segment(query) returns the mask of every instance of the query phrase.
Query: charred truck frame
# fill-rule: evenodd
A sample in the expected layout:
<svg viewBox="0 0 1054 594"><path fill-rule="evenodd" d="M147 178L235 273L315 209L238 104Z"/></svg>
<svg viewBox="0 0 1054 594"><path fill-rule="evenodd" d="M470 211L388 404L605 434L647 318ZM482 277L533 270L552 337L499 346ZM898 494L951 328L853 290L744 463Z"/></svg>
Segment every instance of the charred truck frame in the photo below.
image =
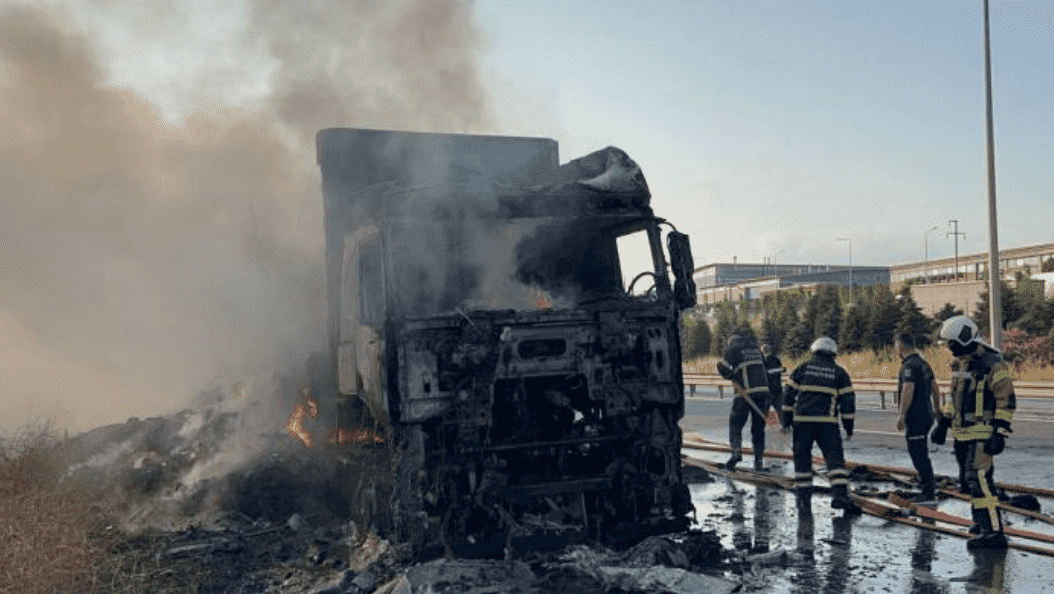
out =
<svg viewBox="0 0 1054 594"><path fill-rule="evenodd" d="M317 133L317 149L323 184L330 349L329 384L319 392L336 422L329 447L344 448L344 464L361 464L370 449L388 451L384 475L360 504L391 506L374 521L389 538L420 554L422 547L445 546L448 554L471 556L499 553L526 536L534 546L549 539L614 542L622 536L684 530L692 504L681 474L679 421L684 413L678 316L696 303L689 238L652 213L647 185L639 168L622 150L610 147L560 166L554 139L331 128ZM634 233L646 239L651 264L626 287L617 241ZM663 250L662 225L667 225L668 260Z"/></svg>

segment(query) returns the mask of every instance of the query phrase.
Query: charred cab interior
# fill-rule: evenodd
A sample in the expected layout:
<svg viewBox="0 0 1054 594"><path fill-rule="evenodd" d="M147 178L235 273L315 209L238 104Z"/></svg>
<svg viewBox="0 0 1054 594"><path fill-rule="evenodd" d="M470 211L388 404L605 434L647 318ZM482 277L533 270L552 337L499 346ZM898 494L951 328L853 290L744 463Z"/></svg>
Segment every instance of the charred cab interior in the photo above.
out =
<svg viewBox="0 0 1054 594"><path fill-rule="evenodd" d="M650 212L648 187L637 165L623 152L612 147L559 166L555 142L547 139L429 134L330 128L317 136L326 210L332 388L326 396L338 428L333 446L351 481L362 486L361 472L371 472L371 489L359 490L358 505L376 510L378 500L390 505L391 514L372 514L376 527L420 554L432 549L462 556L496 555L510 549L592 540L614 543L686 527L691 502L681 478L679 420L684 413L677 317L695 298L688 238L672 229L662 236L667 223ZM619 240L632 235L646 240L646 254L619 254ZM382 456L381 473L362 467L369 456ZM375 439L342 440L367 425ZM631 259L644 269L629 276L626 265Z"/></svg>

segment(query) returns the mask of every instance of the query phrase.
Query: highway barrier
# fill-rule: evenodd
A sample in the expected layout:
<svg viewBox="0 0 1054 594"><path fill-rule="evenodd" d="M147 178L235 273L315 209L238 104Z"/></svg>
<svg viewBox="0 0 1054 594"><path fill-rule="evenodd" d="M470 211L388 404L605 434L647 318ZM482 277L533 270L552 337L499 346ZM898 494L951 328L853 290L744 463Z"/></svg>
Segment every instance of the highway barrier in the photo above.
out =
<svg viewBox="0 0 1054 594"><path fill-rule="evenodd" d="M852 378L853 386L857 392L877 392L879 396L879 408L885 410L887 406L887 392L893 406L899 406L899 396L897 392L897 379L875 378ZM695 397L696 387L716 387L720 398L724 398L726 389L731 397L732 383L716 374L683 373L683 384L690 389L690 395ZM1054 382L1032 382L1015 380L1014 384L1016 397L1020 398L1028 398L1054 399ZM942 393L946 394L950 387L950 381L937 381Z"/></svg>

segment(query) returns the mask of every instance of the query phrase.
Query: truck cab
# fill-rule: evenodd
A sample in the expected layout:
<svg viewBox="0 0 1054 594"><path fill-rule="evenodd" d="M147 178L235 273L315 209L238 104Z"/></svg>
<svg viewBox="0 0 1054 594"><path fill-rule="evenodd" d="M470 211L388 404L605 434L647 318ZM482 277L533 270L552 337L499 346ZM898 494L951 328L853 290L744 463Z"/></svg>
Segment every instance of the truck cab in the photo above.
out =
<svg viewBox="0 0 1054 594"><path fill-rule="evenodd" d="M362 448L363 441L341 439L368 425L371 447L381 443L391 458L383 488L392 504L389 536L419 551L438 545L459 556L484 556L538 540L538 531L558 532L560 542L594 540L684 528L692 504L681 478L679 421L685 410L677 316L696 302L689 239L650 211L650 193L638 166L623 152L611 147L559 166L555 142L548 139L427 134L353 129L327 129L317 136L326 210L331 359L335 372L336 447Z"/></svg>

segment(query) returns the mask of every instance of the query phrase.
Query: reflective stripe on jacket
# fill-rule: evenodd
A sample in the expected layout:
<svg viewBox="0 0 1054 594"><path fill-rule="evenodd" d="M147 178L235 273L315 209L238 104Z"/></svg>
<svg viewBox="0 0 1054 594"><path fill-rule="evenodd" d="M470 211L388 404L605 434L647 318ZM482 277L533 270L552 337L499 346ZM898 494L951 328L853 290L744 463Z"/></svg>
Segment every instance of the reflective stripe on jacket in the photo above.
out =
<svg viewBox="0 0 1054 594"><path fill-rule="evenodd" d="M784 392L783 412L792 414L794 422L822 422L837 423L840 418L847 432L851 433L855 412L855 394L848 372L836 363L832 356L817 353L811 360L804 363L794 370L787 382Z"/></svg>
<svg viewBox="0 0 1054 594"><path fill-rule="evenodd" d="M726 350L724 357L717 365L719 373L726 379L736 384L736 390L737 395L768 393L769 387L767 374L762 355L755 341L746 336L735 336Z"/></svg>
<svg viewBox="0 0 1054 594"><path fill-rule="evenodd" d="M951 419L952 436L958 441L971 441L987 439L994 425L1011 426L1016 408L1016 399L1009 367L999 351L978 343L976 351L952 360L952 378L949 402L943 414Z"/></svg>

